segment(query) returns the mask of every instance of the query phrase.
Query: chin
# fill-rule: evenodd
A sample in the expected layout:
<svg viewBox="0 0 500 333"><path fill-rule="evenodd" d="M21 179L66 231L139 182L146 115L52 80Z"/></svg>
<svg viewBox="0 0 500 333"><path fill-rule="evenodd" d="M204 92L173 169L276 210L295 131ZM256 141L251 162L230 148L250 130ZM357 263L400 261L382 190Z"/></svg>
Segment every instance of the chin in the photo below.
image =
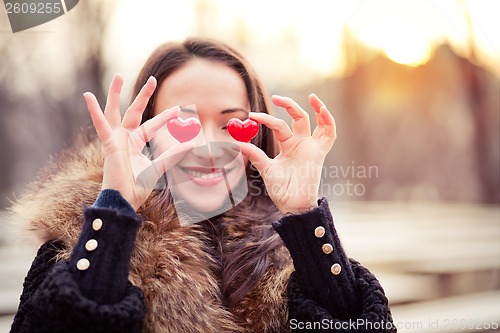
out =
<svg viewBox="0 0 500 333"><path fill-rule="evenodd" d="M209 198L205 197L193 198L194 200L188 202L189 206L195 211L205 215L208 218L212 216L218 215L232 208L231 201L227 195L223 196L212 196ZM187 200L184 201L187 202Z"/></svg>

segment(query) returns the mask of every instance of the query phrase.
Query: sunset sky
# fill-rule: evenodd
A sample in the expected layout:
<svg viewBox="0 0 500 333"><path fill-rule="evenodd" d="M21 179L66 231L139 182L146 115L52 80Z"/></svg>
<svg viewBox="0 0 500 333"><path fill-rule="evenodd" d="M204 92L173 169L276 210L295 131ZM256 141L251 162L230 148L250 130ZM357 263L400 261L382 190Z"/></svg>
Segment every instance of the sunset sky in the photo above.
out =
<svg viewBox="0 0 500 333"><path fill-rule="evenodd" d="M224 41L236 47L248 58L267 85L273 87L302 84L326 77L341 76L346 73L346 61L344 53L343 37L348 33L364 45L385 55L393 61L410 66L418 66L425 63L439 44L448 41L459 55L469 57L471 39L476 47L476 63L486 67L500 77L500 18L500 1L494 0L353 0L349 1L331 0L292 1L264 0L186 0L182 1L164 0L115 0L114 7L109 18L109 28L101 35L105 43L106 69L105 82L109 82L114 72L125 74L125 91L131 91L131 85L147 57L156 46L167 41L179 41L190 36L206 36ZM69 40L75 44L79 42L72 33L80 33L65 28L75 23L79 14L78 5L65 16L21 33L11 34L7 20L0 22L0 31L5 42L14 45L36 48L36 52L29 52L30 62L38 64L33 70L42 72L49 68L58 68L48 76L56 82L61 82L72 65L59 56L67 50ZM29 92L31 87L21 78L18 83L23 90ZM18 73L23 74L23 57L19 57Z"/></svg>
<svg viewBox="0 0 500 333"><path fill-rule="evenodd" d="M111 72L132 66L137 70L150 52L162 42L181 39L199 33L233 43L244 40L248 46L244 51L264 78L268 80L285 79L292 68L296 76L317 76L340 75L345 71L342 50L342 34L346 28L364 44L384 53L393 61L412 66L417 66L426 62L437 44L448 40L459 54L467 55L470 36L467 20L470 16L473 38L479 50L478 57L480 62L500 74L500 39L499 1L491 0L462 1L458 0L412 0L342 1L320 0L286 2L269 0L212 0L162 1L146 0L142 1L122 0L117 5L109 37L111 55L116 61L111 61ZM120 50L120 57L116 57L116 50ZM203 13L200 18L196 13Z"/></svg>

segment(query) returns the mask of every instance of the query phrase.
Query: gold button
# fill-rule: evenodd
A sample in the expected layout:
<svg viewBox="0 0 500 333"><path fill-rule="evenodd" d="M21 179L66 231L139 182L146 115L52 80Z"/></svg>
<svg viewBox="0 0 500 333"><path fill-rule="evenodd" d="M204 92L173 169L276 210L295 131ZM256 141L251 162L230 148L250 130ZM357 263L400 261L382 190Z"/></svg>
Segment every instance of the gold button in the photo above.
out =
<svg viewBox="0 0 500 333"><path fill-rule="evenodd" d="M331 273L335 275L339 275L341 271L341 267L340 264L336 263L331 266Z"/></svg>
<svg viewBox="0 0 500 333"><path fill-rule="evenodd" d="M98 244L97 240L93 239L88 240L85 245L86 250L90 251L94 251L98 246Z"/></svg>
<svg viewBox="0 0 500 333"><path fill-rule="evenodd" d="M82 271L87 270L90 266L90 261L87 259L83 258L79 260L78 259L77 265L76 263L77 269Z"/></svg>
<svg viewBox="0 0 500 333"><path fill-rule="evenodd" d="M96 218L93 222L92 224L92 228L96 231L98 231L102 228L103 222L100 218Z"/></svg>
<svg viewBox="0 0 500 333"><path fill-rule="evenodd" d="M325 234L325 228L321 226L320 226L318 227L314 230L315 237L316 236L318 238L322 238Z"/></svg>
<svg viewBox="0 0 500 333"><path fill-rule="evenodd" d="M326 243L322 245L322 251L326 254L330 254L333 250L333 246L331 245L332 244Z"/></svg>

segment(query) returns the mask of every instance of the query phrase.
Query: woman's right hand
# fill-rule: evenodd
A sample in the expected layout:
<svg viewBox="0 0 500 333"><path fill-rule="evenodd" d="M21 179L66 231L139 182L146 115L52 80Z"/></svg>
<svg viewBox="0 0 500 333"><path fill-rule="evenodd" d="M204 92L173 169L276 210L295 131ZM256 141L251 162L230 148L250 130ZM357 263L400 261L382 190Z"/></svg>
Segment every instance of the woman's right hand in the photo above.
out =
<svg viewBox="0 0 500 333"><path fill-rule="evenodd" d="M89 92L84 94L88 109L98 136L102 144L104 155L104 165L102 189L111 189L119 191L124 198L129 202L136 211L144 203L151 193L159 177L182 158L186 152L195 147L193 142L180 143L171 147L152 161L142 153L143 148L161 127L166 125L167 121L178 116L180 109L177 107L167 110L150 119L141 125L142 114L157 85L155 77L150 77L124 115L122 120L120 112L120 95L123 84L123 79L121 75L115 74L110 86L105 109L103 113L95 96Z"/></svg>

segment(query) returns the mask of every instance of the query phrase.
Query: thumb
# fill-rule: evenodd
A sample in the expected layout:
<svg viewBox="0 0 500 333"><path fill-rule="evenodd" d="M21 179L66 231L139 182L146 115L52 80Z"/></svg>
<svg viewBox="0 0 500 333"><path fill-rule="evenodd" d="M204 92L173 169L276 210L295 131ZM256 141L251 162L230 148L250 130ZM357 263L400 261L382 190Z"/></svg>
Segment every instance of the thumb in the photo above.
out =
<svg viewBox="0 0 500 333"><path fill-rule="evenodd" d="M140 186L147 189L152 189L160 177L171 168L184 157L186 153L193 149L195 146L195 142L190 141L182 143L176 145L164 152L158 157L152 161L151 165L141 172L137 178L136 182Z"/></svg>
<svg viewBox="0 0 500 333"><path fill-rule="evenodd" d="M194 141L190 141L177 144L161 154L161 155L152 161L153 168L155 172L156 179L157 179L171 168L177 164L186 154L188 152L195 148L196 144Z"/></svg>
<svg viewBox="0 0 500 333"><path fill-rule="evenodd" d="M267 156L265 152L258 147L250 143L242 142L236 142L240 148L242 154L248 158L250 162L254 165L262 176L270 165L271 159Z"/></svg>

